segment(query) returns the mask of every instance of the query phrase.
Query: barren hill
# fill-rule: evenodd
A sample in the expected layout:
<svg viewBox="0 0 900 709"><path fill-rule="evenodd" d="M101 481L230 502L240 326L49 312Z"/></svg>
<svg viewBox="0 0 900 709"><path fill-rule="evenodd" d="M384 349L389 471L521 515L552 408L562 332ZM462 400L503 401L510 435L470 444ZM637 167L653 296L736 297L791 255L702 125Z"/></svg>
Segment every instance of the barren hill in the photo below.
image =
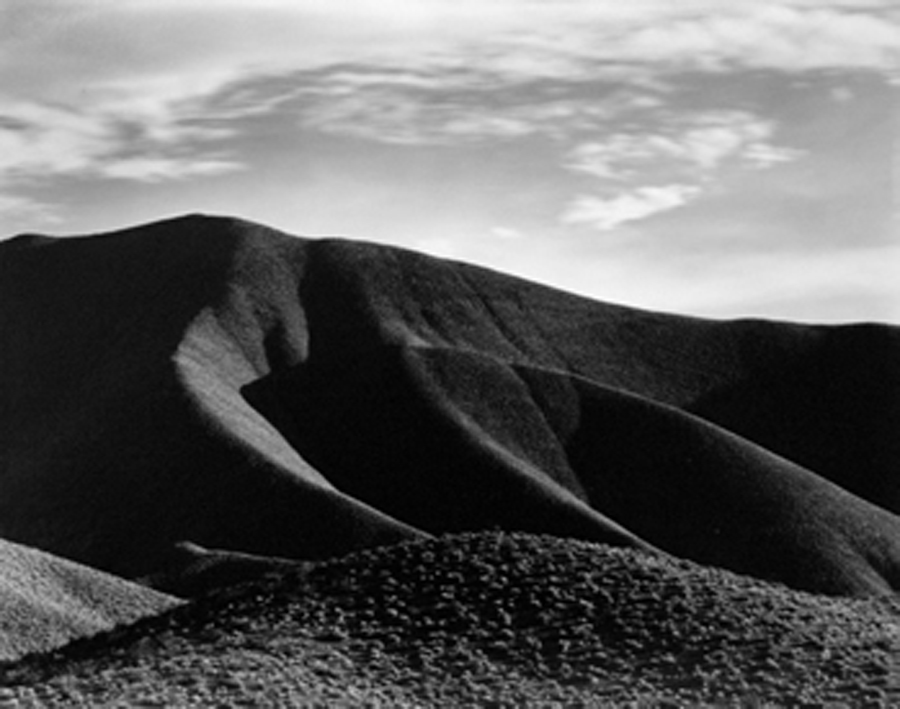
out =
<svg viewBox="0 0 900 709"><path fill-rule="evenodd" d="M14 659L31 652L48 651L77 638L112 629L119 625L133 622L143 617L155 615L180 604L179 600L145 587L22 545L0 540L0 661Z"/></svg>
<svg viewBox="0 0 900 709"><path fill-rule="evenodd" d="M301 238L235 219L194 215L95 236L56 238L29 234L0 244L0 658L0 704L34 706L248 703L258 706L507 706L537 702L603 706L646 701L664 706L814 705L836 700L881 706L900 698L900 486L900 328L875 324L820 326L753 320L716 321L641 310L593 301L482 268L361 241Z"/></svg>
<svg viewBox="0 0 900 709"><path fill-rule="evenodd" d="M0 698L40 707L98 706L431 707L734 707L895 706L900 697L900 616L894 608L877 601L814 596L658 554L535 535L485 532L414 541L355 553L338 560L290 570L207 596L155 618L68 646L55 654L32 657L0 669Z"/></svg>
<svg viewBox="0 0 900 709"><path fill-rule="evenodd" d="M313 560L401 540L496 527L664 552L810 591L856 595L889 594L900 585L900 470L900 329L884 325L814 326L753 320L715 321L645 311L589 300L481 268L369 243L336 239L307 240L227 217L188 216L115 233L75 238L23 237L0 244L0 536L129 578L158 573L174 560L178 541L251 554Z"/></svg>

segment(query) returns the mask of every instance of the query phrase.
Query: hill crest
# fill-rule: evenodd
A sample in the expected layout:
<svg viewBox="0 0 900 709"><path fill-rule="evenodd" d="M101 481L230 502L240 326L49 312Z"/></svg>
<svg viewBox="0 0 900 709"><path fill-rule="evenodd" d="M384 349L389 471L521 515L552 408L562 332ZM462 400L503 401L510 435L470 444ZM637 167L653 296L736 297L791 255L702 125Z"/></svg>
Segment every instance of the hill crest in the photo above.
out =
<svg viewBox="0 0 900 709"><path fill-rule="evenodd" d="M30 236L0 245L0 401L0 429L10 432L0 444L0 535L127 577L151 575L173 562L178 541L266 556L319 559L398 540L493 527L654 549L816 591L861 595L893 593L900 578L900 495L895 482L900 416L900 329L885 325L819 326L753 320L717 321L647 311L594 301L483 268L362 241L299 238L239 219L190 215L107 234L57 239Z"/></svg>

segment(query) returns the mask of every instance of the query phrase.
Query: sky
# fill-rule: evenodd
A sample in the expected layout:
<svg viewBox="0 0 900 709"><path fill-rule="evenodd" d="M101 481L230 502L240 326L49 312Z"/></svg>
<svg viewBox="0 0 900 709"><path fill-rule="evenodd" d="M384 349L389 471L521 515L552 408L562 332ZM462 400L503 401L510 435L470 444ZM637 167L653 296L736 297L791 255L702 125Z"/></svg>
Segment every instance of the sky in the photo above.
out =
<svg viewBox="0 0 900 709"><path fill-rule="evenodd" d="M0 0L0 239L27 231L64 236L106 231L191 212L234 215L303 236L340 236L391 244L490 267L605 301L714 318L759 317L816 322L878 321L900 324L900 3L891 0Z"/></svg>

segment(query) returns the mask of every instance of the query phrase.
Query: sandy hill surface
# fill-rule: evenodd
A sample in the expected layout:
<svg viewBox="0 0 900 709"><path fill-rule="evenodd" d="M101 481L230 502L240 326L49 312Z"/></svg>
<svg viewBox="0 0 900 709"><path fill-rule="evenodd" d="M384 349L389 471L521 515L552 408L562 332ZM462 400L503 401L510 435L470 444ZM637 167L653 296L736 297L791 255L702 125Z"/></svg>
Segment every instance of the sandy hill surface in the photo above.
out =
<svg viewBox="0 0 900 709"><path fill-rule="evenodd" d="M0 540L0 660L10 660L32 652L48 651L79 637L95 634L146 616L158 614L181 603L177 598L159 593L149 588L51 555L32 548Z"/></svg>
<svg viewBox="0 0 900 709"><path fill-rule="evenodd" d="M882 602L839 599L806 594L661 555L561 539L518 534L481 533L406 543L368 551L293 573L282 570L266 579L206 597L163 616L6 668L0 697L41 706L406 706L886 706L900 700L900 615Z"/></svg>
<svg viewBox="0 0 900 709"><path fill-rule="evenodd" d="M818 594L892 598L900 584L900 470L900 328L882 325L815 326L754 320L716 321L643 311L590 300L481 268L360 241L298 238L241 220L193 215L103 235L76 238L20 237L0 244L0 538L187 597L300 560L311 562L396 543L428 543L440 534L499 529L577 539L640 555L663 553L680 558Z"/></svg>

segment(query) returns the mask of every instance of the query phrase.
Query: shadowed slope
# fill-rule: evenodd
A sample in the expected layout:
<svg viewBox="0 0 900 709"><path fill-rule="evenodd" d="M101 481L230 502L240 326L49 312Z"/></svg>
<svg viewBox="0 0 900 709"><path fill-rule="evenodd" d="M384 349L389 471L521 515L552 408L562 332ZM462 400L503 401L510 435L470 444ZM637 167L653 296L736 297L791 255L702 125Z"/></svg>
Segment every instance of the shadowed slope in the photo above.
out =
<svg viewBox="0 0 900 709"><path fill-rule="evenodd" d="M164 567L177 540L262 555L313 559L413 536L499 526L651 548L833 594L884 594L896 586L900 564L894 431L899 430L896 327L827 328L755 321L716 322L636 310L592 301L476 267L360 242L298 239L238 220L190 217L90 239L18 242L0 247L0 327L5 334L0 363L0 427L13 433L0 444L0 534L124 574L143 575Z"/></svg>
<svg viewBox="0 0 900 709"><path fill-rule="evenodd" d="M312 568L314 563L269 556L261 556L225 550L210 550L189 542L183 542L176 545L175 559L162 572L138 579L140 583L176 596L190 598L204 595L224 587L228 587L269 575L289 570L295 575L301 575L305 569Z"/></svg>
<svg viewBox="0 0 900 709"><path fill-rule="evenodd" d="M580 399L581 424L568 441L569 458L587 487L591 504L598 510L610 514L633 532L679 556L817 592L852 595L889 594L900 585L900 520L894 515L851 494L823 478L728 431L668 406L581 381L575 383Z"/></svg>
<svg viewBox="0 0 900 709"><path fill-rule="evenodd" d="M900 511L900 399L900 329L871 323L818 329L805 345L786 352L749 376L708 393L690 406L691 410L817 472L845 488L896 513ZM759 347L765 347L765 338L760 338Z"/></svg>
<svg viewBox="0 0 900 709"><path fill-rule="evenodd" d="M309 243L310 264L302 285L307 318L314 323L322 352L353 350L364 353L384 342L476 351L497 359L568 372L609 387L682 408L755 441L876 503L897 512L899 443L894 433L900 426L900 328L882 325L814 326L757 320L713 321L643 311L585 299L472 266L362 243L327 240Z"/></svg>
<svg viewBox="0 0 900 709"><path fill-rule="evenodd" d="M264 412L271 411L294 446L320 470L327 470L337 486L355 497L429 532L501 527L553 533L627 545L642 545L639 539L586 505L578 482L553 444L553 438L525 391L511 392L504 367L494 359L479 359L451 350L410 350L388 345L355 362L343 361L339 354L322 364L317 358L285 375L263 379L246 388L246 396ZM448 358L432 358L433 353L448 353ZM457 393L469 398L463 407ZM502 443L495 436L505 428ZM490 420L478 421L486 413Z"/></svg>
<svg viewBox="0 0 900 709"><path fill-rule="evenodd" d="M821 592L850 594L889 593L898 581L896 561L900 558L900 521L894 515L851 494L820 477L736 435L675 408L557 371L517 364L513 366L466 350L385 347L352 364L336 357L324 364L314 361L285 375L264 378L247 387L247 397L279 424L290 441L317 468L328 471L341 490L430 532L501 527L556 534L624 545L640 545L642 539L676 555Z"/></svg>
<svg viewBox="0 0 900 709"><path fill-rule="evenodd" d="M266 328L281 328L279 341L286 349L293 316L279 307L298 309L294 273L275 256L281 238L269 231L226 220L191 217L101 237L44 242L36 249L0 249L0 329L4 334L0 365L0 430L6 432L0 451L0 535L127 576L143 574L164 564L176 541L189 538L206 545L277 555L323 557L360 546L403 538L416 532L341 495L285 445L278 434L237 395L237 386L258 376L258 367L267 367ZM256 237L272 241L270 258L255 259L250 244ZM269 279L265 267L284 270L285 284ZM243 291L242 277L252 280L255 300Z"/></svg>

